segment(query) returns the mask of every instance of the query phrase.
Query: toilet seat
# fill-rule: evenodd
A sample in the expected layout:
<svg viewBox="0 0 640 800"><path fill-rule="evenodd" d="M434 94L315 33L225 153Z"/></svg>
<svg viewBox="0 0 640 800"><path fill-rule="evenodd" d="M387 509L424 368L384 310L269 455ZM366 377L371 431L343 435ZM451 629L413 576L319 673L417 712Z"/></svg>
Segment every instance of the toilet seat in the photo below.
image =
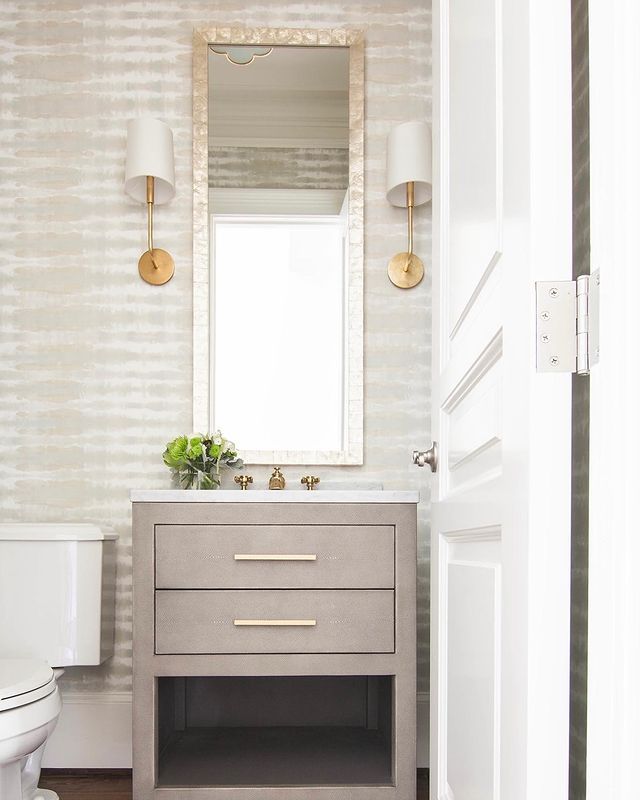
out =
<svg viewBox="0 0 640 800"><path fill-rule="evenodd" d="M0 712L24 706L43 698L55 691L56 683L54 672L46 662L33 659L12 659L0 658Z"/></svg>

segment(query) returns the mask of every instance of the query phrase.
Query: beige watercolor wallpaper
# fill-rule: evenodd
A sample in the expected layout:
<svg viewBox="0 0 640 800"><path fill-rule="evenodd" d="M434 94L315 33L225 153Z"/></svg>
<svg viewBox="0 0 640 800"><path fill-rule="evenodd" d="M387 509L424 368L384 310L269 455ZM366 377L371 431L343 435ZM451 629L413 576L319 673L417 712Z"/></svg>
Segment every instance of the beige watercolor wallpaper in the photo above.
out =
<svg viewBox="0 0 640 800"><path fill-rule="evenodd" d="M362 467L325 467L314 470L324 481L383 481L385 488L421 490L419 541L419 689L428 690L428 473L410 465L411 449L429 445L430 279L408 293L391 286L386 275L387 258L405 246L405 214L384 200L385 139L393 123L431 117L430 2L417 0L360 0L349 2L166 1L5 0L0 6L0 159L3 168L0 201L0 483L2 518L11 521L88 521L111 526L119 533L116 656L98 669L69 669L61 681L66 691L129 691L131 680L131 575L130 488L168 488L169 477L160 457L168 439L191 429L191 53L193 28L216 24L282 27L354 27L364 29L366 49L365 190L365 453ZM166 121L175 132L176 198L156 211L156 244L175 255L176 277L164 287L153 287L139 280L136 261L146 246L145 208L123 194L126 120L148 114ZM416 249L430 265L430 206L416 210ZM304 469L288 466L283 472L297 482ZM259 486L268 473L266 467L251 470Z"/></svg>

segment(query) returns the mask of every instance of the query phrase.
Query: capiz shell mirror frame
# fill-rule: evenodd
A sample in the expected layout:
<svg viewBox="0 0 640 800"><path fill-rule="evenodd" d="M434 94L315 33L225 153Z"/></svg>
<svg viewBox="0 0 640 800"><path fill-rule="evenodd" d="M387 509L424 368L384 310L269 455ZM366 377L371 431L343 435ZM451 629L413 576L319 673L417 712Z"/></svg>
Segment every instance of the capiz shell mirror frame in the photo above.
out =
<svg viewBox="0 0 640 800"><path fill-rule="evenodd" d="M241 432L224 428L224 433L233 438L246 464L358 465L363 463L363 266L364 146L364 44L362 31L345 29L316 29L246 28L215 26L194 31L193 64L193 429L204 433L225 425L215 417L214 355L214 308L210 230L209 185L209 48L210 44L245 46L341 47L349 49L348 108L349 123L348 142L348 231L349 251L345 261L344 332L344 379L341 408L342 420L342 447L338 449L252 449L251 442L243 442ZM263 391L256 386L253 402L260 404ZM305 336L303 331L288 331L285 335ZM313 346L309 345L308 358L313 359ZM310 415L309 425L315 424Z"/></svg>

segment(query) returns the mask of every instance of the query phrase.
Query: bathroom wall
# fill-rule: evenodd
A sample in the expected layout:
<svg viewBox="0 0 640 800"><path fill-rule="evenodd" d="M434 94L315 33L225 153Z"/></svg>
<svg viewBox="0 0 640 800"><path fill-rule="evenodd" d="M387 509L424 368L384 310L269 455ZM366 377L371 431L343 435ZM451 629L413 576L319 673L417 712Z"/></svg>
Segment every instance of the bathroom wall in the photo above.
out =
<svg viewBox="0 0 640 800"><path fill-rule="evenodd" d="M213 24L302 27L350 26L364 29L366 38L365 225L365 461L362 467L316 469L322 479L382 481L387 489L420 489L419 600L419 687L424 701L428 687L428 473L410 465L411 449L429 444L430 279L408 293L391 286L386 275L387 258L405 246L405 214L386 203L384 191L385 139L392 123L431 116L430 3L419 0L360 0L356 2L163 1L5 0L0 6L0 158L3 166L0 199L0 427L2 512L4 520L89 521L111 526L119 533L116 656L98 669L69 669L61 681L68 698L111 693L125 699L131 687L131 573L130 488L167 488L169 478L160 458L166 441L191 429L191 54L193 28ZM145 208L123 194L126 120L143 114L163 118L175 131L177 197L156 212L156 242L175 256L176 277L164 287L151 287L138 278L136 264L145 244ZM430 261L430 207L416 209L416 249ZM303 469L289 466L284 473L294 482ZM259 486L266 467L252 470Z"/></svg>
<svg viewBox="0 0 640 800"><path fill-rule="evenodd" d="M281 188L308 189L345 189L348 185L348 150L336 148L283 148L235 147L209 147L209 186L213 188Z"/></svg>

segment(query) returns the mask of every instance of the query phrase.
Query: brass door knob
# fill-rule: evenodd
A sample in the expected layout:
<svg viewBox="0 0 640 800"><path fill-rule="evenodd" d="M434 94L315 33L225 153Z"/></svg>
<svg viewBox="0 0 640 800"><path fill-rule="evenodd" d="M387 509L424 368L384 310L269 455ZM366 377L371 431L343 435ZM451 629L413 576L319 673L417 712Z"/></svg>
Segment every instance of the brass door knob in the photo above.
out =
<svg viewBox="0 0 640 800"><path fill-rule="evenodd" d="M321 480L317 477L309 475L301 478L301 484L306 485L307 490L312 491L314 488Z"/></svg>
<svg viewBox="0 0 640 800"><path fill-rule="evenodd" d="M253 480L252 476L248 475L241 475L233 477L236 484L240 484L241 490L247 490L248 484L252 484Z"/></svg>

